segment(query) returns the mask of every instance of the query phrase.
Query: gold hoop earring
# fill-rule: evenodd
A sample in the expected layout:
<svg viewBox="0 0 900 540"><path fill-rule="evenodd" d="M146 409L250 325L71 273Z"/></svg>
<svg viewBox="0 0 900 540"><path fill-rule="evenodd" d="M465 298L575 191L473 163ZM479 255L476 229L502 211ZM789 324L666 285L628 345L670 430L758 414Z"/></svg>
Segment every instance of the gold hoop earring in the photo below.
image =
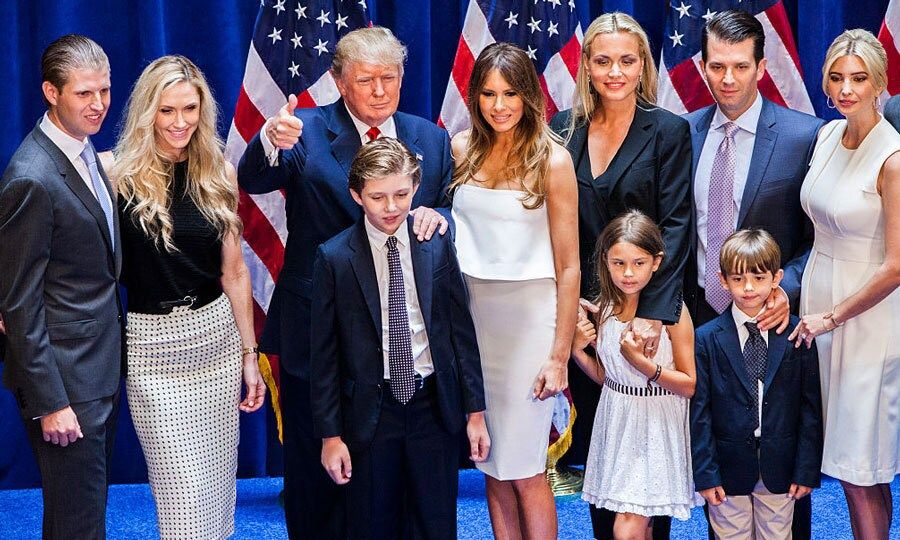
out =
<svg viewBox="0 0 900 540"><path fill-rule="evenodd" d="M826 106L831 109L835 109L836 107L832 99L829 94L826 99Z"/></svg>

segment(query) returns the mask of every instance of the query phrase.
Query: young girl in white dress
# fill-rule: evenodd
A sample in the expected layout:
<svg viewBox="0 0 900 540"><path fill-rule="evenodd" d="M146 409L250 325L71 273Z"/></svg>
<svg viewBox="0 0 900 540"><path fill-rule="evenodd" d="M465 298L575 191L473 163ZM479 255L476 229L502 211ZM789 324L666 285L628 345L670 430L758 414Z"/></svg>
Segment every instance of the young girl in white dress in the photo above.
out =
<svg viewBox="0 0 900 540"><path fill-rule="evenodd" d="M647 216L634 209L616 218L603 230L597 244L596 261L601 293L597 301L599 322L595 325L584 312L580 313L573 344L573 354L582 370L603 388L596 413L585 473L583 499L596 506L616 512L614 538L650 537L651 517L665 515L684 520L690 518L690 511L699 501L694 491L691 470L688 405L696 383L692 323L686 308L682 307L679 321L662 332L655 358L645 356L642 337L627 328L637 309L640 293L658 268L664 255L664 245L658 228ZM590 356L583 349L589 345L596 346L597 358Z"/></svg>

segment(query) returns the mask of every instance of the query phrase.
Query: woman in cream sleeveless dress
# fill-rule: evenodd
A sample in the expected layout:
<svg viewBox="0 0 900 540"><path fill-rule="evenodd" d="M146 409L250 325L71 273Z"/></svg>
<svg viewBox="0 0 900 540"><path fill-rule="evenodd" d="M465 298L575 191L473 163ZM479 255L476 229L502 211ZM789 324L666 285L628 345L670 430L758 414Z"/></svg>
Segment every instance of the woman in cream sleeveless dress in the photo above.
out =
<svg viewBox="0 0 900 540"><path fill-rule="evenodd" d="M554 397L567 386L567 367L578 308L579 263L577 225L577 190L571 156L556 142L545 121L543 97L534 65L524 51L510 44L500 43L487 46L474 64L467 95L472 129L453 138L453 152L456 164L452 188L456 246L461 270L465 276L482 364L486 405L485 415L491 446L487 460L476 465L485 473L487 498L494 534L498 538L557 538L555 501L544 476Z"/></svg>
<svg viewBox="0 0 900 540"><path fill-rule="evenodd" d="M803 320L795 334L813 336L818 350L825 426L822 471L842 481L851 511L851 521L855 537L887 538L890 520L890 483L900 471L900 289L890 283L888 257L897 257L900 253L888 253L888 246L900 240L900 220L885 213L885 207L900 212L897 167L900 154L900 134L872 108L878 93L878 66L866 64L858 54L849 55L844 51L880 45L870 33L852 29L836 39L826 60L826 84L830 98L848 119L834 120L821 129L808 173L801 189L801 204L814 225L815 239L803 276L800 305ZM892 158L893 166L885 165Z"/></svg>

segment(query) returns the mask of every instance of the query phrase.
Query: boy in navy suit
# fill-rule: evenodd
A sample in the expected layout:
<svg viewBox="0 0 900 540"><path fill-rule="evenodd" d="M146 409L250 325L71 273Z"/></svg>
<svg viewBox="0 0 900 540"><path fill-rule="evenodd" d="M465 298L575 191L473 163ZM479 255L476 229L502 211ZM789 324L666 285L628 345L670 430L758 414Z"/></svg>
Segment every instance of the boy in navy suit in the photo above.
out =
<svg viewBox="0 0 900 540"><path fill-rule="evenodd" d="M412 219L406 219L422 172L411 150L394 138L380 138L361 147L348 173L351 195L364 211L363 219L319 247L313 273L311 375L314 430L323 439L322 464L336 484L349 484L349 528L351 538L393 539L408 538L455 539L458 474L457 434L465 423L473 461L484 461L491 446L484 420L485 407L480 359L464 286L451 238L437 235L427 242L419 242L411 231Z"/></svg>
<svg viewBox="0 0 900 540"><path fill-rule="evenodd" d="M816 349L794 348L787 338L799 320L792 315L787 332L760 331L756 323L772 290L776 288L783 275L778 245L769 233L757 229L737 231L728 238L721 249L719 282L732 296L732 307L696 331L697 386L691 405L691 442L695 487L709 504L709 521L717 538L771 540L791 538L791 526L795 501L807 495L819 485L823 443L820 386Z"/></svg>

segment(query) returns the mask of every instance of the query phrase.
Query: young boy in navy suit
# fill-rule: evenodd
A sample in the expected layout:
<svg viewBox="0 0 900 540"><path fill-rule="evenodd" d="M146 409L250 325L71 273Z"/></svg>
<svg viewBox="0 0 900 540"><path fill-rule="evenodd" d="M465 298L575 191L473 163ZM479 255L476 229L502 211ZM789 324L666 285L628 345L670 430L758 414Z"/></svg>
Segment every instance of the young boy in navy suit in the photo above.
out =
<svg viewBox="0 0 900 540"><path fill-rule="evenodd" d="M710 524L717 538L769 540L790 538L794 503L820 485L823 436L818 360L815 348L795 348L787 338L799 320L793 315L787 330L781 334L757 329L756 320L765 308L766 300L783 276L778 245L769 233L757 229L737 231L726 240L720 252L720 284L731 294L733 302L730 308L697 330L695 343L697 378L696 390L691 402L691 443L695 487L708 503Z"/></svg>
<svg viewBox="0 0 900 540"><path fill-rule="evenodd" d="M485 407L480 359L464 286L451 237L436 235L428 242L419 242L411 231L412 219L406 219L422 172L416 157L397 139L380 138L361 147L349 171L350 193L365 213L361 220L319 247L313 273L311 375L314 430L323 439L322 464L336 484L349 484L349 528L351 538L393 539L408 538L455 539L458 474L458 433L465 423L473 461L486 460L490 443L484 419Z"/></svg>

